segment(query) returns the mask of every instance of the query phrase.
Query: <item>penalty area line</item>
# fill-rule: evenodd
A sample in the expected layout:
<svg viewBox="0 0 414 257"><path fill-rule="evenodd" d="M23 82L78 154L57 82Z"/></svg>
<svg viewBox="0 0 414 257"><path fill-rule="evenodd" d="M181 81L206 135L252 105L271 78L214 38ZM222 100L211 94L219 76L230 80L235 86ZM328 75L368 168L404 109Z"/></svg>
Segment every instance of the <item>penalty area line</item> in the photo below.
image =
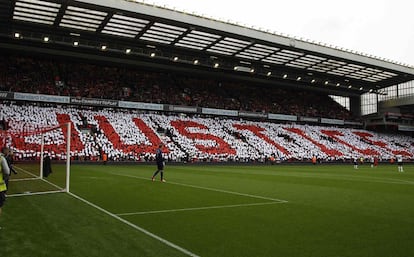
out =
<svg viewBox="0 0 414 257"><path fill-rule="evenodd" d="M193 211L202 210L218 209L231 208L244 207L255 206L259 206L275 204L280 204L284 202L271 201L273 202L252 203L248 204L244 204L224 205L214 206L198 207L188 208L174 209L164 210L148 211L138 212L120 213L115 215L122 216L143 215L148 214L168 213L175 212Z"/></svg>

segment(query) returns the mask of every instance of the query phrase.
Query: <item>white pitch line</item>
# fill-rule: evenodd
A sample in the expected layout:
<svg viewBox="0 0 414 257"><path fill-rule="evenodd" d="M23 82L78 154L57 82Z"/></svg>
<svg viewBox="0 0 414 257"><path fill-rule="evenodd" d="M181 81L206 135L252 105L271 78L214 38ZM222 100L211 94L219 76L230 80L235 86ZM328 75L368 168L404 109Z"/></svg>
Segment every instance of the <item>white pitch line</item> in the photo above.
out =
<svg viewBox="0 0 414 257"><path fill-rule="evenodd" d="M272 201L272 202L257 203L243 204L228 205L214 206L201 207L187 208L177 209L163 210L151 211L137 212L123 213L117 214L115 215L122 216L142 215L147 214L156 214L160 213L179 212L189 211L202 210L217 209L228 208L244 207L253 206L260 206L262 205L279 204L283 202Z"/></svg>
<svg viewBox="0 0 414 257"><path fill-rule="evenodd" d="M260 199L273 201L282 203L286 203L289 201L285 200L277 199L273 198L255 195L244 193L237 192L219 189L206 187L199 186L181 183L173 182L167 182L168 184L172 184L182 186L200 189L230 194L243 196ZM107 172L114 175L115 175L140 179L147 180L151 180L150 178L146 178L137 176L121 174L116 173L112 172Z"/></svg>
<svg viewBox="0 0 414 257"><path fill-rule="evenodd" d="M23 178L11 179L8 181L12 182L21 181L38 180L40 178L38 177L33 177L31 178Z"/></svg>
<svg viewBox="0 0 414 257"><path fill-rule="evenodd" d="M61 193L66 191L60 190L54 190L56 191L52 191L36 192L28 192L13 194L7 195L7 197L12 197L27 196L42 195L56 193Z"/></svg>
<svg viewBox="0 0 414 257"><path fill-rule="evenodd" d="M101 207L88 201L85 199L70 192L68 192L68 194L92 207L93 207L104 213L121 222L155 239L166 245L179 251L182 253L191 257L200 257L200 256L167 240L150 232L147 230L128 221L120 217L113 213L112 213Z"/></svg>
<svg viewBox="0 0 414 257"><path fill-rule="evenodd" d="M414 185L414 181L403 180L399 179L390 179L388 180L393 180L398 182L391 182L389 183L400 184L410 184ZM397 183L399 182L405 182L403 183Z"/></svg>
<svg viewBox="0 0 414 257"><path fill-rule="evenodd" d="M29 175L33 178L38 178L40 177L24 169L17 166L15 166L13 167Z"/></svg>

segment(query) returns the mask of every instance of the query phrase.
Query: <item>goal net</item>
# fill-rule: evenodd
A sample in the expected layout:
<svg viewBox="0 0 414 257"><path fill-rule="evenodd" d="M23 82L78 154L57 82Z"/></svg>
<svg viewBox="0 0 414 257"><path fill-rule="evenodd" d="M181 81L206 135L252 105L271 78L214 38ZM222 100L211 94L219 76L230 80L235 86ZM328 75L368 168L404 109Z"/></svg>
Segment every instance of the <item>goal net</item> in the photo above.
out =
<svg viewBox="0 0 414 257"><path fill-rule="evenodd" d="M16 126L16 124L11 124L11 129L1 134L2 138L3 151L10 162L11 172L9 180L7 193L8 197L38 194L44 194L62 192L69 192L70 174L70 149L71 127L70 123L52 127L40 127L27 124Z"/></svg>

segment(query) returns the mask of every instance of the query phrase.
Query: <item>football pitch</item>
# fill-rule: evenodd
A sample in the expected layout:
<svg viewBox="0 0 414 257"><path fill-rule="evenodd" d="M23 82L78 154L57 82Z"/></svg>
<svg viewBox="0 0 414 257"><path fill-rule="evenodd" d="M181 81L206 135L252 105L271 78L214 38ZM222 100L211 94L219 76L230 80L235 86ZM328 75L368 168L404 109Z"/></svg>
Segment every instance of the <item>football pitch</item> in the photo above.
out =
<svg viewBox="0 0 414 257"><path fill-rule="evenodd" d="M0 221L0 256L15 257L86 257L151 257L174 256L231 257L277 256L284 257L400 257L414 256L414 165L404 165L405 173L397 173L397 165L383 164L375 168L365 164L354 170L352 165L248 165L240 166L218 165L167 165L165 171L166 183L149 179L156 167L152 165L85 165L73 164L71 168L70 193L62 193L8 197ZM55 165L53 174L47 179L55 183L62 181L64 167ZM9 194L22 189L20 183L11 181ZM17 165L20 171L29 168L24 165ZM42 187L42 181L36 187Z"/></svg>

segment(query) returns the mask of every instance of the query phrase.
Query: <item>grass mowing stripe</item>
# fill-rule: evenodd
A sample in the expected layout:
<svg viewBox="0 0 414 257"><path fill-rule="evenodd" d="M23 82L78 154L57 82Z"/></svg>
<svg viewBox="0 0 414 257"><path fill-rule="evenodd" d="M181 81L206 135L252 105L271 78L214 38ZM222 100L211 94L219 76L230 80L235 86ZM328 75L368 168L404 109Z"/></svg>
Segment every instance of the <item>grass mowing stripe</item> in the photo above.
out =
<svg viewBox="0 0 414 257"><path fill-rule="evenodd" d="M265 205L276 204L285 203L283 202L274 201L270 202L257 203L243 204L229 205L211 206L201 207L187 208L177 209L163 210L153 211L137 212L123 213L117 214L115 215L122 216L140 215L149 214L165 213L176 212L188 211L201 210L218 209L229 208L243 207L254 206L260 206Z"/></svg>
<svg viewBox="0 0 414 257"><path fill-rule="evenodd" d="M71 195L71 196L85 203L90 206L91 206L108 215L133 228L167 245L189 256L194 257L201 257L191 252L163 238L152 233L147 230L136 225L104 209L97 205L90 202L85 199L70 192L67 193Z"/></svg>
<svg viewBox="0 0 414 257"><path fill-rule="evenodd" d="M247 197L260 199L273 201L275 202L286 203L289 201L285 200L277 199L273 198L255 195L237 192L219 189L206 187L199 186L181 183L173 182L167 182L170 184L188 187L206 190L211 191L224 193L242 196L246 196ZM145 180L150 180L152 179L137 176L121 174L116 173L112 172L107 172L113 175L128 177Z"/></svg>

